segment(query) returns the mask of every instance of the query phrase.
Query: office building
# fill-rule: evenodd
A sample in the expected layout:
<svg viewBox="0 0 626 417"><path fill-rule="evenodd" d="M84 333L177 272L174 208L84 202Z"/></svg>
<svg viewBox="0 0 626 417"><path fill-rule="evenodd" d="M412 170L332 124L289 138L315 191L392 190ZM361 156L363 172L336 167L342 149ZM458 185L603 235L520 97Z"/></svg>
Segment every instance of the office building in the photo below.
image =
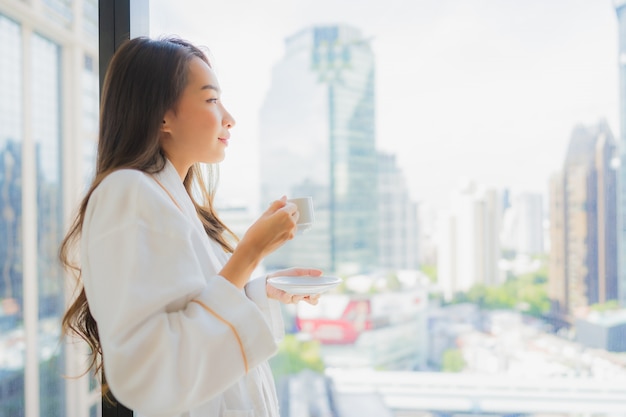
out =
<svg viewBox="0 0 626 417"><path fill-rule="evenodd" d="M626 309L603 312L593 312L585 318L576 320L576 341L581 344L592 349L599 349L610 352L626 352Z"/></svg>
<svg viewBox="0 0 626 417"><path fill-rule="evenodd" d="M417 204L411 201L404 174L397 164L395 155L380 152L378 158L378 183L379 195L378 199L379 221L379 267L385 270L417 269L419 266L418 259L418 221Z"/></svg>
<svg viewBox="0 0 626 417"><path fill-rule="evenodd" d="M550 227L551 243L549 277L549 296L552 302L552 313L565 317L581 317L586 315L589 306L617 299L618 295L617 260L617 234L615 229L617 204L616 200L617 192L616 188L617 174L612 162L616 154L615 142L606 121L593 126L578 126L573 130L562 171L552 177L550 187Z"/></svg>
<svg viewBox="0 0 626 417"><path fill-rule="evenodd" d="M619 59L618 59L620 83L619 92L619 119L620 131L618 144L620 167L617 182L618 186L617 205L618 256L618 283L619 299L622 305L626 305L626 0L614 0L618 23L618 37Z"/></svg>
<svg viewBox="0 0 626 417"><path fill-rule="evenodd" d="M315 224L312 229L296 237L266 259L268 269L296 265L309 265L318 267L329 273L356 273L376 267L378 262L377 154L375 148L375 76L374 57L369 40L353 27L341 25L307 27L286 39L284 57L274 66L270 87L262 107L260 121L260 161L262 206L266 207L270 201L283 195L294 196L313 196L315 211Z"/></svg>
<svg viewBox="0 0 626 417"><path fill-rule="evenodd" d="M449 210L441 213L438 223L439 234L437 263L438 267L438 283L446 299L450 299L457 293L466 291L476 284L490 286L499 285L502 281L503 277L498 265L501 256L500 237L502 205L501 193L497 190L470 182L463 184L452 193Z"/></svg>

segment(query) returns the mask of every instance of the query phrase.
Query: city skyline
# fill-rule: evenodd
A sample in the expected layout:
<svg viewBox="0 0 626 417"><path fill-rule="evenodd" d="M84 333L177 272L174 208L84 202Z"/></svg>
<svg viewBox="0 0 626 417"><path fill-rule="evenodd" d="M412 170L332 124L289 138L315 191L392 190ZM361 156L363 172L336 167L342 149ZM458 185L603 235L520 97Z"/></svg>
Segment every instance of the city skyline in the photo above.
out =
<svg viewBox="0 0 626 417"><path fill-rule="evenodd" d="M223 168L218 201L249 204L278 197L280 187L264 196L257 181L260 175L260 136L261 104L270 89L271 71L285 52L285 38L315 25L348 25L361 31L374 49L377 100L360 100L361 107L376 111L377 149L367 148L380 158L377 166L346 170L351 174L365 173L346 187L353 193L343 200L360 208L376 198L355 186L372 180L370 174L378 170L380 194L379 230L407 232L378 238L379 264L403 269L399 248L407 249L418 234L407 218L419 207L406 198L405 176L416 200L429 203L441 198L440 207L448 207L448 196L464 173L480 187L504 187L516 190L547 188L548 174L564 165L568 139L578 124L591 125L606 117L614 136L618 138L617 117L617 46L616 19L611 0L556 0L547 4L532 0L520 4L491 0L389 0L384 3L353 0L268 0L264 2L233 0L219 4L188 0L174 2L151 0L153 34L177 34L210 48L226 106L238 120ZM100 397L93 377L73 378L83 371L86 345L59 342L64 300L72 294L57 260L58 247L81 187L92 178L98 120L98 33L98 0L45 1L0 0L0 36L8 42L1 42L0 85L7 94L1 95L0 164L3 215L0 224L6 239L0 250L5 269L0 285L0 415L64 417L100 415ZM609 358L609 344L593 352L571 345L561 348L565 338L549 340L550 356L536 358L534 344L511 343L508 335L489 353L482 347L495 344L483 327L460 326L467 316L455 323L458 312L439 310L429 296L439 291L422 272L400 271L386 277L386 289L397 291L419 284L424 286L412 303L420 309L419 330L396 321L361 340L364 347L376 337L376 364L401 351L411 355L413 342L390 338L409 334L422 341L417 370L422 370L428 334L438 349L431 356L443 360L443 348L463 347L456 352L487 359L467 363L466 370L483 372L494 364L507 365L497 369L500 377L522 369L529 375L560 371L581 378L571 382L585 385L584 376L624 375L624 363ZM482 209L498 206L492 201L465 200L483 226L495 210ZM232 207L227 220L235 219L235 231L244 230L252 216L241 207ZM371 289L381 290L379 277L356 276L356 282L370 281ZM294 101L306 108L308 101L292 97L279 103L288 108ZM364 219L348 211L338 223ZM489 313L484 317L496 327L505 322ZM574 363L566 353L573 349L582 353ZM506 330L523 332L510 318ZM541 233L541 221L524 229ZM550 26L555 37L541 43ZM505 205L517 202L506 190ZM362 130L371 126L360 119L355 125ZM517 32L504 31L509 26L525 29ZM290 140L279 122L277 131ZM295 82L286 76L285 90ZM430 317L441 324L430 329ZM342 95L341 105L352 98L347 94ZM358 149L367 141L350 142ZM471 306L476 311L485 306L481 302ZM104 20L103 28L111 28L112 21ZM542 269L532 279L544 279ZM348 354L358 359L358 348ZM368 235L362 226L358 238ZM294 404L303 396L291 395ZM523 97L535 100L514 103ZM387 316L396 320L396 309ZM362 263L375 261L373 254ZM292 126L301 126L294 116Z"/></svg>
<svg viewBox="0 0 626 417"><path fill-rule="evenodd" d="M377 148L397 154L399 166L405 171L413 199L446 207L449 192L465 177L496 187L546 193L550 174L562 166L568 138L577 124L591 124L606 118L614 134L618 135L618 113L617 18L611 1L553 1L548 4L535 0L519 4L490 1L404 1L370 2L359 8L354 0L338 2L273 0L262 5L243 0L210 5L185 0L176 3L151 2L151 35L177 34L209 47L224 94L224 102L238 120L222 171L218 198L259 201L259 190L252 182L250 172L258 172L258 125L261 102L268 89L271 69L282 55L285 38L305 27L339 21L356 26L371 38L376 59L377 111ZM224 19L234 14L237 19Z"/></svg>

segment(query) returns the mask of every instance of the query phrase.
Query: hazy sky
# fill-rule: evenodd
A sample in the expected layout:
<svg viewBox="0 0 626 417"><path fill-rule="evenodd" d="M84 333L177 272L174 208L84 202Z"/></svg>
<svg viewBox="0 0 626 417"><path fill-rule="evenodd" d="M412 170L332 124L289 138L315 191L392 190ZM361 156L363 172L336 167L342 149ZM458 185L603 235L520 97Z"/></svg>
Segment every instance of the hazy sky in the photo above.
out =
<svg viewBox="0 0 626 417"><path fill-rule="evenodd" d="M607 119L616 137L618 133L617 21L611 0L233 0L214 2L195 0L151 0L151 35L176 34L210 48L223 92L223 101L238 121L221 171L222 177L218 194L224 199L236 198L244 202L257 199L259 108L270 86L271 67L284 55L284 38L305 27L318 24L346 23L358 28L371 39L376 59L377 148L397 154L415 200L445 207L450 190L462 179L474 179L492 186L546 192L549 175L561 166L571 130L577 123L594 123L601 118Z"/></svg>

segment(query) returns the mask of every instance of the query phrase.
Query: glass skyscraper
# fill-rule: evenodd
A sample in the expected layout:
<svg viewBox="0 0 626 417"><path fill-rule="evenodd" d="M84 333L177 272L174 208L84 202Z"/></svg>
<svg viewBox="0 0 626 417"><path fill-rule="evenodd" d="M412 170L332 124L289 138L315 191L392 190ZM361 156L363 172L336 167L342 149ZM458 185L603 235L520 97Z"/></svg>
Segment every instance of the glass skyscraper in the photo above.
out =
<svg viewBox="0 0 626 417"><path fill-rule="evenodd" d="M620 163L620 167L618 177L618 193L617 202L618 206L617 215L618 237L618 264L619 298L622 305L626 305L626 0L615 0L614 3L616 10L618 20L619 74L620 81L619 94L619 119L620 131L618 144L618 148Z"/></svg>
<svg viewBox="0 0 626 417"><path fill-rule="evenodd" d="M309 195L314 199L316 223L312 229L292 240L265 260L268 268L298 265L319 267L328 273L348 272L353 273L367 270L377 265L377 154L375 148L375 73L374 56L369 41L355 28L339 25L306 28L286 39L286 53L273 69L271 85L262 108L260 120L261 193L264 206L283 195L293 197Z"/></svg>
<svg viewBox="0 0 626 417"><path fill-rule="evenodd" d="M27 2L9 0L0 3L0 234L0 406L0 417L72 417L98 415L99 395L89 395L89 379L66 378L80 375L86 366L84 346L77 344L65 344L61 338L61 320L69 294L63 271L58 260L58 249L78 195L84 185L84 158L92 160L97 131L98 75L96 70L98 17L97 0L35 0ZM82 159L80 149L86 149Z"/></svg>
<svg viewBox="0 0 626 417"><path fill-rule="evenodd" d="M554 176L550 184L551 234L549 294L552 304L552 313L569 321L586 316L589 306L618 299L616 248L617 237L614 226L616 215L616 171L610 166L615 154L615 141L607 123L602 121L592 126L577 126L572 132L562 171Z"/></svg>

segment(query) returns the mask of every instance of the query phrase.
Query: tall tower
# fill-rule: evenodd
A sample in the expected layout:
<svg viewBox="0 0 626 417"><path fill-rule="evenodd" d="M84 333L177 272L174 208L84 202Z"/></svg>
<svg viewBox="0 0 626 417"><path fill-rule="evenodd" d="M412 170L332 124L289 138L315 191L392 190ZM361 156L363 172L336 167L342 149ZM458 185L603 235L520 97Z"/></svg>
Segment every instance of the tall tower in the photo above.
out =
<svg viewBox="0 0 626 417"><path fill-rule="evenodd" d="M438 265L438 280L445 298L449 301L457 292L465 292L475 285L495 286L502 283L502 275L498 268L501 252L499 238L501 225L502 201L501 193L495 189L470 181L462 184L455 190L451 194L449 211L443 213L439 220Z"/></svg>
<svg viewBox="0 0 626 417"><path fill-rule="evenodd" d="M553 303L553 312L558 315L571 318L584 315L590 305L617 299L617 237L614 231L616 199L616 172L610 164L615 154L614 140L606 122L602 122L591 127L577 126L572 134L562 172L555 176L551 183L551 233L552 241L550 259L550 297Z"/></svg>
<svg viewBox="0 0 626 417"><path fill-rule="evenodd" d="M379 217L379 267L390 271L402 269L418 269L418 225L417 204L410 200L409 192L404 174L397 164L395 155L379 152L378 159L378 173L379 195L378 203Z"/></svg>
<svg viewBox="0 0 626 417"><path fill-rule="evenodd" d="M357 29L342 25L309 27L286 39L286 55L274 66L270 88L261 111L260 123L261 191L263 206L282 195L295 196L312 195L314 200L316 223L313 228L284 245L281 249L266 259L266 267L272 268L296 265L316 266L329 273L359 273L376 266L378 241L377 192L377 156L375 148L374 57L369 40L364 38Z"/></svg>
<svg viewBox="0 0 626 417"><path fill-rule="evenodd" d="M620 167L617 181L618 187L617 205L618 251L618 276L619 298L621 305L626 306L626 0L614 0L618 20L619 76L620 80L619 95L620 110L619 111L620 131L618 145L618 150L620 163Z"/></svg>

